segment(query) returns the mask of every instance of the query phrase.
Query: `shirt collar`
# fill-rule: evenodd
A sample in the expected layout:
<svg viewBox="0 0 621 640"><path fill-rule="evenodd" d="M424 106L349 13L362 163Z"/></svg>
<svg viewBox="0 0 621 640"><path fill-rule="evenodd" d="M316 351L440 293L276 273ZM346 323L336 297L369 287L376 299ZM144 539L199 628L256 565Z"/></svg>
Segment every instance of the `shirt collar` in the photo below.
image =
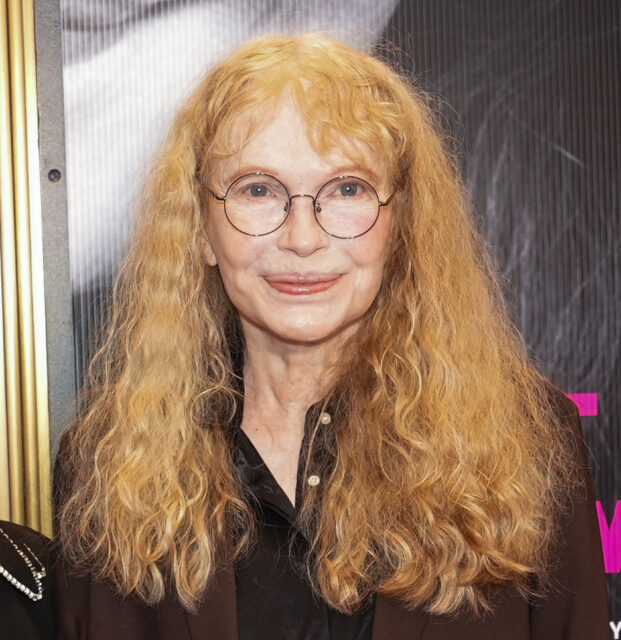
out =
<svg viewBox="0 0 621 640"><path fill-rule="evenodd" d="M305 421L305 433L301 448L298 466L296 489L296 506L292 505L289 499L272 474L251 441L241 428L241 420L243 413L243 400L239 400L233 426L234 460L246 494L262 505L266 505L276 511L293 526L299 513L297 507L302 503L307 484L312 487L318 479L318 484L327 479L314 472L313 461L328 454L321 444L322 438L315 439L307 470L306 462L309 457L310 440L317 424L321 429L331 423L330 406L323 401L313 404L307 411ZM325 465L323 474L325 477Z"/></svg>

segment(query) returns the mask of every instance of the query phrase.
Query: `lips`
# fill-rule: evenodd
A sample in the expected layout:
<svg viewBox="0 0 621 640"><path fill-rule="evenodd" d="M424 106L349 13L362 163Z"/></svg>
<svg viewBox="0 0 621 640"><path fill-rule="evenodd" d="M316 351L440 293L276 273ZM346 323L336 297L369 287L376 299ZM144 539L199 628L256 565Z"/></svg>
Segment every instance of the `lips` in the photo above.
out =
<svg viewBox="0 0 621 640"><path fill-rule="evenodd" d="M291 295L310 295L322 292L332 287L338 281L341 276L337 275L299 274L281 274L283 275L266 276L265 279L270 286L280 292Z"/></svg>

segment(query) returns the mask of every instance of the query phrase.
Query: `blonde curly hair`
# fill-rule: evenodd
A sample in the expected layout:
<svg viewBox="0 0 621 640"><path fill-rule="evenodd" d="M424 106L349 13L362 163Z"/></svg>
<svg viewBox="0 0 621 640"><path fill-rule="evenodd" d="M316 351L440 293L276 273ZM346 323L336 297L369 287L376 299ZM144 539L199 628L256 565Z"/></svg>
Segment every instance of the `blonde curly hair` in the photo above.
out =
<svg viewBox="0 0 621 640"><path fill-rule="evenodd" d="M233 460L231 432L237 398L233 353L244 349L238 317L224 291L218 270L205 264L205 193L214 160L240 151L287 86L308 124L309 135L320 154L338 146L354 156L364 143L385 161L395 189L392 242L380 292L348 345L329 400L338 407L331 426L316 433L334 454L328 481L302 503L299 518L312 543L307 568L315 591L334 608L351 613L371 592L392 596L408 606L423 605L431 612L448 614L465 605L480 611L490 606L490 588L509 582L526 595L545 582L547 560L562 499L572 481L572 456L564 442L559 416L550 403L548 383L530 362L522 342L507 317L499 287L470 216L467 197L424 95L378 59L321 36L267 36L246 44L215 67L185 103L148 180L131 249L116 283L107 336L91 365L78 419L67 433L60 458L58 525L60 541L69 560L149 603L159 602L169 584L186 609L195 607L215 571L249 549L254 539L253 514L244 498Z"/></svg>

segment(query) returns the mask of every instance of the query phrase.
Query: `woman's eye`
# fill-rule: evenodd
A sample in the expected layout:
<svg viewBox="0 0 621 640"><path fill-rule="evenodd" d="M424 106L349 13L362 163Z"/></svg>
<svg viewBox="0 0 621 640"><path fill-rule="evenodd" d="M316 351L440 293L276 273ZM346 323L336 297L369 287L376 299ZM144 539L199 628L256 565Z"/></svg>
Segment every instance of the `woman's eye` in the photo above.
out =
<svg viewBox="0 0 621 640"><path fill-rule="evenodd" d="M248 190L250 195L254 197L262 197L268 195L269 191L266 185L260 184L255 185L251 185Z"/></svg>
<svg viewBox="0 0 621 640"><path fill-rule="evenodd" d="M342 196L349 197L353 196L360 195L362 188L360 184L353 182L350 182L339 185L338 194Z"/></svg>

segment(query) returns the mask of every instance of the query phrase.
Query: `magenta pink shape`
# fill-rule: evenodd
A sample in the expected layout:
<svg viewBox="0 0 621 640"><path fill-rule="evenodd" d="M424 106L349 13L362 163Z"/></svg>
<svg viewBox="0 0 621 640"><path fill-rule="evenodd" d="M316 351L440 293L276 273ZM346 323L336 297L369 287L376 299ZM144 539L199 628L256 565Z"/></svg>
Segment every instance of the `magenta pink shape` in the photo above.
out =
<svg viewBox="0 0 621 640"><path fill-rule="evenodd" d="M568 393L567 395L577 406L579 410L580 416L598 416L598 393Z"/></svg>
<svg viewBox="0 0 621 640"><path fill-rule="evenodd" d="M621 501L617 501L612 519L609 526L601 501L597 501L596 505L601 537L605 568L607 573L619 573L621 569Z"/></svg>

